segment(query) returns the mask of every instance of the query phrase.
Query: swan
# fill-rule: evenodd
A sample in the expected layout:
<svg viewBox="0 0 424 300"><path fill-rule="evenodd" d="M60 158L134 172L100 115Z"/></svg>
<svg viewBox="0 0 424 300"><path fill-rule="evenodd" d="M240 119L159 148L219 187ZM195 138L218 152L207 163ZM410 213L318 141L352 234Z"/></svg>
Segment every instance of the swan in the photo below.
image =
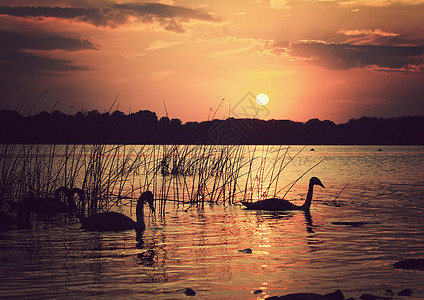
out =
<svg viewBox="0 0 424 300"><path fill-rule="evenodd" d="M297 210L302 210L306 212L309 212L313 194L313 190L314 184L325 188L321 181L316 177L312 177L309 182L309 186L307 196L304 204L300 206L293 204L289 201L277 198L272 198L260 201L254 202L242 202L243 205L247 207L247 209L258 210L280 211Z"/></svg>
<svg viewBox="0 0 424 300"><path fill-rule="evenodd" d="M16 203L12 202L8 202L11 207L21 212L29 213L46 214L68 213L73 211L71 200L72 196L70 189L64 186L57 188L54 194L54 198L50 197L46 198L29 198ZM63 202L61 198L61 194L65 195L68 203Z"/></svg>
<svg viewBox="0 0 424 300"><path fill-rule="evenodd" d="M90 231L117 231L135 229L138 231L144 231L146 227L144 220L144 205L147 201L153 213L155 210L153 204L154 198L152 192L146 190L139 198L137 202L136 213L136 217L137 221L134 221L129 217L117 212L107 212L94 214L86 217L76 212L76 204L73 204L75 214L82 224L81 228ZM81 200L84 201L84 192L79 189L75 188L70 192L79 194Z"/></svg>

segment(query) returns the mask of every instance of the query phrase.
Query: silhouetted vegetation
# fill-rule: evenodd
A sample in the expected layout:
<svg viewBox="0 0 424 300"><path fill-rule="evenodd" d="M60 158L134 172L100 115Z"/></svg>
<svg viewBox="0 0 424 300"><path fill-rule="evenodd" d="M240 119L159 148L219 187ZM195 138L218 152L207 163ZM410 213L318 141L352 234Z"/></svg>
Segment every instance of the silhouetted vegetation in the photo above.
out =
<svg viewBox="0 0 424 300"><path fill-rule="evenodd" d="M119 111L111 113L101 113L94 111L72 115L64 114L58 111L51 113L43 112L33 116L23 117L18 112L1 110L0 115L0 144L187 144L242 144L253 145L274 144L297 145L327 145L331 144L380 145L424 145L424 136L418 132L424 127L424 116L383 119L379 118L363 117L359 119L352 119L344 124L336 124L332 121L312 119L304 123L284 120L233 119L183 123L178 119L170 119L166 117L158 118L155 113L148 111L141 111L127 115Z"/></svg>
<svg viewBox="0 0 424 300"><path fill-rule="evenodd" d="M294 153L290 153L290 146L259 145L250 147L242 145L75 145L3 144L0 148L0 211L7 211L19 206L12 203L27 199L33 202L40 198L48 198L58 187L79 188L85 193L84 202L81 197L75 200L80 215L89 215L102 211L109 211L112 207L130 204L141 192L149 190L154 193L159 213L164 213L167 201L180 205L197 205L225 203L231 204L239 200L262 199L288 193L297 181L323 160L315 164L295 180L280 182L280 176L287 166L295 159L305 146Z"/></svg>

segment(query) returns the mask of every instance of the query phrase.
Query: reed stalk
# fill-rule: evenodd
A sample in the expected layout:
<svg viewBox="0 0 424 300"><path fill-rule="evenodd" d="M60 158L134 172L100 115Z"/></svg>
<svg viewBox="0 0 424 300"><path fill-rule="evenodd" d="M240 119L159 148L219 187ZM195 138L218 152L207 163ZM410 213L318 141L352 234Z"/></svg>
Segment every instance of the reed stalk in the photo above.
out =
<svg viewBox="0 0 424 300"><path fill-rule="evenodd" d="M113 145L95 144L93 145L0 145L0 208L4 209L4 199L15 201L25 198L51 195L59 186L78 187L86 192L86 202L76 201L80 212L88 215L102 211L112 210L122 205L132 204L144 190L150 190L155 194L157 210L161 215L165 214L167 204L172 203L178 208L188 205L202 207L207 203L214 204L233 204L243 200L262 199L271 196L275 197L286 189L283 199L297 181L322 161L314 165L297 179L282 187L280 185L283 172L299 155L303 151L304 147L291 156L287 146L201 145Z"/></svg>

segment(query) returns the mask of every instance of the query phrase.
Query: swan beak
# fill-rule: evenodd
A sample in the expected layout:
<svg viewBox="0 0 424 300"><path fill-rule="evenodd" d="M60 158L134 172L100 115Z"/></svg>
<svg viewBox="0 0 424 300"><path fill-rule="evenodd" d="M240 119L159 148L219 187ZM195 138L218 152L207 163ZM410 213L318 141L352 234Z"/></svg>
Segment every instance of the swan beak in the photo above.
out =
<svg viewBox="0 0 424 300"><path fill-rule="evenodd" d="M143 204L147 202L148 202L150 208L152 212L155 212L154 203L154 197L153 193L149 191L145 191L140 197L140 199L143 199Z"/></svg>
<svg viewBox="0 0 424 300"><path fill-rule="evenodd" d="M148 201L149 206L152 212L153 212L154 214L155 210L153 203L153 199L152 199Z"/></svg>
<svg viewBox="0 0 424 300"><path fill-rule="evenodd" d="M322 188L326 188L325 187L321 182L316 185L318 185L322 187Z"/></svg>

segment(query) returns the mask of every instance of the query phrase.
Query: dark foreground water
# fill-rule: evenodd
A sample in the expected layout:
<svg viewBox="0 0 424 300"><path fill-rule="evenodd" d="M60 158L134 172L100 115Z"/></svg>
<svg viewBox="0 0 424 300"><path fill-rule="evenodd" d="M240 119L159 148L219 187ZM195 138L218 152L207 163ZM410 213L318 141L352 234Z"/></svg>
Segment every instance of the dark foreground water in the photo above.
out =
<svg viewBox="0 0 424 300"><path fill-rule="evenodd" d="M323 157L328 158L303 178L286 199L304 199L309 175L320 177L327 189L316 188L310 217L301 212L276 213L249 211L237 205L193 207L187 211L168 205L166 214L162 217L145 214L148 228L140 237L134 231L97 233L83 231L76 220L59 217L46 220L38 217L31 229L0 232L0 298L136 298L175 299L188 297L181 290L189 287L196 291L196 297L202 299L258 299L295 292L328 293L340 288L346 296L359 298L365 292L384 296L386 289L392 289L395 293L407 287L413 291L412 299L424 299L424 271L395 269L392 263L405 258L424 258L424 147L362 147L316 146L314 151L306 154L293 167L297 169ZM356 226L340 224L340 222L358 222ZM238 251L246 248L253 250L251 254ZM256 290L262 290L262 294L252 294ZM347 183L346 188L336 197Z"/></svg>

